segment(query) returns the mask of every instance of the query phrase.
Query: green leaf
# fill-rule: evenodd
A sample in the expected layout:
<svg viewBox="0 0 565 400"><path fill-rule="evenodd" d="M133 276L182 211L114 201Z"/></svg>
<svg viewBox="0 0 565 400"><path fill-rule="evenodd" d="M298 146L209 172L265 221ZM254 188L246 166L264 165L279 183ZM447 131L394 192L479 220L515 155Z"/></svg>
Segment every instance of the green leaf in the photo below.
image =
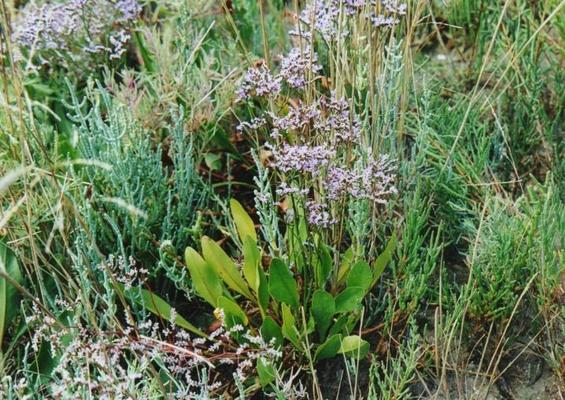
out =
<svg viewBox="0 0 565 400"><path fill-rule="evenodd" d="M393 254L395 248L397 243L397 238L396 231L394 231L391 238L387 244L384 251L378 256L373 265L373 279L371 287L375 285L382 274L387 264L391 261Z"/></svg>
<svg viewBox="0 0 565 400"><path fill-rule="evenodd" d="M156 65L155 60L153 56L149 51L145 43L145 39L143 38L142 33L138 30L134 30L134 39L136 43L136 47L138 50L141 57L142 64L144 68L147 72L152 73L156 71Z"/></svg>
<svg viewBox="0 0 565 400"><path fill-rule="evenodd" d="M341 347L342 337L340 334L335 334L327 339L324 343L320 345L316 351L314 359L317 361L334 357L337 354Z"/></svg>
<svg viewBox="0 0 565 400"><path fill-rule="evenodd" d="M215 241L204 235L201 240L201 242L203 255L205 260L231 289L243 295L249 299L254 300L247 285L241 275L234 262Z"/></svg>
<svg viewBox="0 0 565 400"><path fill-rule="evenodd" d="M336 307L335 311L338 313L350 312L357 308L363 299L365 294L364 290L359 287L349 287L345 289L336 297L335 302Z"/></svg>
<svg viewBox="0 0 565 400"><path fill-rule="evenodd" d="M246 236L243 241L243 254L244 258L243 267L243 274L249 285L257 294L259 290L260 281L259 270L258 272L261 255L260 251L256 244L250 236Z"/></svg>
<svg viewBox="0 0 565 400"><path fill-rule="evenodd" d="M222 309L224 313L224 320L228 328L230 328L238 324L247 325L249 321L247 316L243 309L234 301L224 296L220 296L218 300L218 308Z"/></svg>
<svg viewBox="0 0 565 400"><path fill-rule="evenodd" d="M196 291L201 297L214 307L218 307L218 298L223 295L224 290L220 278L213 269L194 249L187 247L185 251L185 261L190 273L193 284Z"/></svg>
<svg viewBox="0 0 565 400"><path fill-rule="evenodd" d="M359 287L363 289L366 294L372 284L373 276L371 269L368 263L364 261L360 261L354 264L349 273L347 280L347 287Z"/></svg>
<svg viewBox="0 0 565 400"><path fill-rule="evenodd" d="M260 308L263 315L265 315L269 306L270 297L269 293L268 282L265 273L261 267L259 267L258 270L260 283L259 287L258 298Z"/></svg>
<svg viewBox="0 0 565 400"><path fill-rule="evenodd" d="M0 276L0 351L5 330L10 324L16 315L19 309L17 305L19 294L16 288L11 284L2 276ZM22 278L17 259L14 253L0 239L0 272L6 275L18 283L22 282Z"/></svg>
<svg viewBox="0 0 565 400"><path fill-rule="evenodd" d="M310 267L311 260L305 257L302 250L303 250L304 243L310 239L305 213L300 200L294 201L291 194L286 201L294 208L288 209L294 211L293 224L294 229L288 229L285 234L285 240L288 244L288 249L287 253L289 257L289 262L294 265L299 274L303 273L305 269Z"/></svg>
<svg viewBox="0 0 565 400"><path fill-rule="evenodd" d="M282 332L283 336L289 340L295 347L299 349L300 347L298 332L295 319L290 309L286 304L282 304L282 320L283 318Z"/></svg>
<svg viewBox="0 0 565 400"><path fill-rule="evenodd" d="M165 320L170 320L172 307L163 299L147 290L143 289L132 289L129 291L125 291L123 285L118 283L118 290L127 298L131 301L135 302L146 308L147 310ZM203 337L207 337L208 336L177 313L174 323L178 326ZM137 290L141 291L141 298L130 293Z"/></svg>
<svg viewBox="0 0 565 400"><path fill-rule="evenodd" d="M254 242L257 243L257 237L253 220L251 218L240 203L236 199L231 199L230 204L232 216L234 220L239 237L241 242L244 243L246 235L247 236L251 237Z"/></svg>
<svg viewBox="0 0 565 400"><path fill-rule="evenodd" d="M337 284L340 285L344 282L348 274L352 264L354 255L352 246L343 254L340 266L338 270L337 279Z"/></svg>
<svg viewBox="0 0 565 400"><path fill-rule="evenodd" d="M220 170L222 166L221 159L221 155L213 153L205 153L204 156L204 160L207 167L212 171Z"/></svg>
<svg viewBox="0 0 565 400"><path fill-rule="evenodd" d="M370 348L369 343L362 339L357 335L352 335L344 338L341 343L338 353L350 356L356 358L364 358L368 353Z"/></svg>
<svg viewBox="0 0 565 400"><path fill-rule="evenodd" d="M325 244L320 244L319 248L320 250L320 254L314 256L315 258L314 263L316 278L316 280L318 287L323 288L332 270L333 264L332 256L331 256L329 248Z"/></svg>
<svg viewBox="0 0 565 400"><path fill-rule="evenodd" d="M277 258L274 258L271 263L269 274L269 292L274 299L287 304L293 307L298 307L299 299L296 282L289 269L283 261Z"/></svg>
<svg viewBox="0 0 565 400"><path fill-rule="evenodd" d="M325 335L335 313L335 301L331 294L323 290L317 290L312 297L312 302L311 313L316 323L316 327L320 338L324 338Z"/></svg>
<svg viewBox="0 0 565 400"><path fill-rule="evenodd" d="M266 388L268 385L274 381L276 376L276 372L274 367L271 362L269 362L264 359L260 357L257 360L256 366L259 380L259 382L262 388Z"/></svg>
<svg viewBox="0 0 565 400"><path fill-rule="evenodd" d="M274 338L276 346L282 346L283 342L283 337L281 328L270 316L266 316L264 320L260 329L261 335L266 342L270 342Z"/></svg>
<svg viewBox="0 0 565 400"><path fill-rule="evenodd" d="M336 320L336 322L332 325L328 334L328 336L331 336L338 333L342 332L342 329L347 325L349 318L350 315L346 314L344 314Z"/></svg>

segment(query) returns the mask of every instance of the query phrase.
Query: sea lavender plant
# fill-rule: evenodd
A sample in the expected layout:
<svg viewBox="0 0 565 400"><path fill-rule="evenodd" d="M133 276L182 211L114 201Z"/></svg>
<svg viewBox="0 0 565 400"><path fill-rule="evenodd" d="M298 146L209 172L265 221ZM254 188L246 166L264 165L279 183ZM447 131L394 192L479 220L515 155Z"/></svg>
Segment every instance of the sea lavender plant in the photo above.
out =
<svg viewBox="0 0 565 400"><path fill-rule="evenodd" d="M318 59L317 55L309 46L303 49L299 48L293 48L286 56L282 58L280 75L290 87L297 88L304 88L306 85L310 74L316 74L321 71L322 67L317 63Z"/></svg>
<svg viewBox="0 0 565 400"><path fill-rule="evenodd" d="M155 388L162 387L161 379L165 378L175 384L168 388L167 397L177 399L210 398L221 388L226 389L235 376L243 382L256 374L257 362L272 363L282 358L282 353L274 345L241 325L225 326L222 310L218 312L218 324L207 337L199 337L188 332L176 324L179 316L174 309L170 309L169 318L158 322L148 318L138 321L132 318L131 310L125 310L125 325L118 325L115 319L108 321L111 325L94 330L81 319L82 304L78 301L72 303L58 299L54 303L54 314L46 313L34 304L26 321L33 335L27 347L30 357L36 356L42 351L48 351L55 363L53 371L43 379L43 390L54 398L85 398L86 394L101 399L124 399L131 398L148 399L155 398ZM111 274L119 281L130 279L129 274L119 270L112 271L100 266L106 273ZM11 390L27 392L18 381ZM221 365L224 372L220 374L210 372ZM134 287L123 292L128 297L127 293L138 289Z"/></svg>
<svg viewBox="0 0 565 400"><path fill-rule="evenodd" d="M277 95L281 89L281 78L277 76L273 76L268 68L263 64L249 69L246 74L241 85L237 92L238 99L249 99L252 95L261 96Z"/></svg>
<svg viewBox="0 0 565 400"><path fill-rule="evenodd" d="M330 42L337 37L339 31L338 26L338 20L340 13L339 5L336 5L334 1L314 0L307 4L301 13L299 20L305 25L302 30L298 27L291 31L290 35L299 35L304 38L311 39L311 35L310 30L312 29L318 32L326 42ZM348 31L341 31L342 36L346 35Z"/></svg>
<svg viewBox="0 0 565 400"><path fill-rule="evenodd" d="M374 0L370 1L364 0L312 0L306 6L300 14L299 21L303 25L292 30L290 34L304 39L308 42L312 42L312 36L311 31L317 32L326 43L330 43L338 39L348 38L350 30L347 23L353 16L358 15L363 18L371 21L374 27L392 27L396 25L400 22L400 17L406 15L407 11L407 4L396 0Z"/></svg>
<svg viewBox="0 0 565 400"><path fill-rule="evenodd" d="M270 146L275 160L274 167L278 170L284 173L290 173L295 172L315 176L321 173L322 169L328 165L330 161L335 155L335 151L324 145L315 146L301 145L290 145L286 143L279 147Z"/></svg>
<svg viewBox="0 0 565 400"><path fill-rule="evenodd" d="M406 6L397 1L384 0L372 2L357 0L343 2L331 0L314 0L307 4L300 16L293 32L298 32L306 39L281 58L280 68L268 69L265 64L250 69L241 84L239 97L246 99L259 94L252 85L265 86L265 80L277 82L276 91L270 91L272 104L284 105L288 100L283 96L288 93L293 96L287 107L274 108L250 122L240 124L240 131L266 132L264 147L271 157L268 163L278 182L274 193L286 215L287 230L298 236L299 225L305 223L313 230L322 235L323 241L336 248L359 233L349 232L352 210L364 209L365 214L374 217L397 192L394 183L394 162L386 155L380 155L374 149L370 133L366 132L361 119L354 109L355 102L342 87L332 87L331 81L322 75L324 70L320 64L315 47L323 45L333 52L333 41L349 40L346 34L358 17L367 20L375 13L397 19L407 12ZM325 45L312 40L311 33L320 33ZM364 24L369 34L377 28ZM331 65L326 70L332 71Z"/></svg>
<svg viewBox="0 0 565 400"><path fill-rule="evenodd" d="M125 52L131 36L131 28L141 12L141 5L135 0L70 0L62 2L48 2L41 5L31 2L22 9L14 20L12 39L16 46L18 59L26 62L26 67L30 69L38 69L43 66L51 68L60 67L81 71L80 67L94 67L94 61L100 58L119 59Z"/></svg>

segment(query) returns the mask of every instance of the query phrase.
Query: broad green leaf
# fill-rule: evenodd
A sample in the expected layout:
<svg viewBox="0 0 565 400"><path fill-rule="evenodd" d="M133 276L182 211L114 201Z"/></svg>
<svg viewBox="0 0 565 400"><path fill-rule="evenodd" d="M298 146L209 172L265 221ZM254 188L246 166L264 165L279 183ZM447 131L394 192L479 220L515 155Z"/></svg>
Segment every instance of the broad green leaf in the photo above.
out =
<svg viewBox="0 0 565 400"><path fill-rule="evenodd" d="M352 264L354 255L352 246L343 254L340 266L338 270L337 279L337 284L339 285L343 284L348 274Z"/></svg>
<svg viewBox="0 0 565 400"><path fill-rule="evenodd" d="M3 336L6 329L14 318L18 310L17 301L18 303L19 294L16 288L0 275L0 347L2 344ZM6 275L13 280L18 283L22 282L22 278L17 259L14 253L0 239L0 272Z"/></svg>
<svg viewBox="0 0 565 400"><path fill-rule="evenodd" d="M118 284L118 290L127 298L131 301L133 301L145 307L147 310L165 320L170 320L172 307L164 300L158 296L145 289L140 289L141 294L141 298L125 291L122 284ZM177 313L174 323L178 326L183 328L200 336L204 337L208 336ZM133 289L134 291L139 289Z"/></svg>
<svg viewBox="0 0 565 400"><path fill-rule="evenodd" d="M220 296L218 300L218 308L222 309L224 313L224 320L228 328L230 328L237 324L246 325L248 324L248 318L246 314L242 308L234 301L224 296Z"/></svg>
<svg viewBox="0 0 565 400"><path fill-rule="evenodd" d="M364 297L365 293L363 289L359 287L346 287L335 299L335 303L336 307L335 310L337 313L341 313L348 312L352 311L359 306Z"/></svg>
<svg viewBox="0 0 565 400"><path fill-rule="evenodd" d="M218 170L221 169L222 165L221 160L221 155L213 153L206 153L204 156L204 160L207 167L212 171Z"/></svg>
<svg viewBox="0 0 565 400"><path fill-rule="evenodd" d="M344 314L336 320L336 321L331 327L328 333L328 337L336 334L342 332L343 328L347 325L349 318L350 315L346 314ZM347 330L346 328L346 332L348 332Z"/></svg>
<svg viewBox="0 0 565 400"><path fill-rule="evenodd" d="M194 249L187 247L185 251L185 261L190 273L193 284L196 291L201 297L214 307L218 307L218 298L223 295L224 290L220 278L213 269Z"/></svg>
<svg viewBox="0 0 565 400"><path fill-rule="evenodd" d="M315 259L314 262L317 286L321 288L324 287L327 280L332 270L333 263L331 255L328 247L324 244L320 244L319 249L319 253L314 256Z"/></svg>
<svg viewBox="0 0 565 400"><path fill-rule="evenodd" d="M206 236L204 236L201 241L203 255L205 260L231 289L243 295L252 301L253 298L246 283L242 277L234 262L215 241Z"/></svg>
<svg viewBox="0 0 565 400"><path fill-rule="evenodd" d="M258 299L260 308L263 315L265 315L269 306L270 296L269 294L268 281L264 271L260 266L258 270L260 282L258 294Z"/></svg>
<svg viewBox="0 0 565 400"><path fill-rule="evenodd" d="M269 291L272 297L276 300L287 304L293 307L298 307L299 299L296 282L289 269L285 263L281 259L274 258L271 263L269 274Z"/></svg>
<svg viewBox="0 0 565 400"><path fill-rule="evenodd" d="M271 363L261 357L257 359L257 363L256 365L259 381L262 388L266 388L268 385L274 381L276 376L276 372L274 367Z"/></svg>
<svg viewBox="0 0 565 400"><path fill-rule="evenodd" d="M153 56L149 51L145 43L145 39L142 35L141 31L136 30L134 33L134 39L136 43L136 47L138 50L141 57L143 67L147 72L152 73L156 71L156 65L155 60Z"/></svg>
<svg viewBox="0 0 565 400"><path fill-rule="evenodd" d="M234 220L239 237L241 242L244 243L247 236L251 237L254 243L257 243L257 237L253 221L240 203L236 199L231 199L230 204L232 216Z"/></svg>
<svg viewBox="0 0 565 400"><path fill-rule="evenodd" d="M307 321L305 329L303 332L308 335L309 335L315 331L316 325L315 321L312 315L310 315Z"/></svg>
<svg viewBox="0 0 565 400"><path fill-rule="evenodd" d="M282 333L281 328L270 316L266 316L264 320L260 329L261 335L266 342L270 342L274 338L276 346L281 346L283 343L283 337Z"/></svg>
<svg viewBox="0 0 565 400"><path fill-rule="evenodd" d="M341 347L342 337L340 334L335 334L327 339L324 343L320 345L316 351L315 355L314 360L317 361L334 357L337 354Z"/></svg>
<svg viewBox="0 0 565 400"><path fill-rule="evenodd" d="M243 267L243 274L249 285L257 294L259 290L260 281L259 270L258 272L261 255L260 251L256 244L250 236L246 236L243 241L243 254L244 258Z"/></svg>
<svg viewBox="0 0 565 400"><path fill-rule="evenodd" d="M375 285L382 274L387 264L391 261L393 254L395 248L397 243L397 238L396 231L394 231L391 238L387 244L383 252L378 256L373 265L373 279L371 287Z"/></svg>
<svg viewBox="0 0 565 400"><path fill-rule="evenodd" d="M338 351L338 353L350 356L356 358L364 358L368 353L370 348L369 343L362 339L357 335L352 335L346 337L342 339L341 345Z"/></svg>
<svg viewBox="0 0 565 400"><path fill-rule="evenodd" d="M368 263L364 261L360 261L352 266L348 275L347 282L347 287L361 287L364 291L366 293L372 285L373 277L371 269Z"/></svg>
<svg viewBox="0 0 565 400"><path fill-rule="evenodd" d="M335 313L335 301L331 294L323 290L317 290L312 297L312 302L311 313L315 321L318 334L320 338L324 338L325 335Z"/></svg>
<svg viewBox="0 0 565 400"><path fill-rule="evenodd" d="M283 319L282 332L283 336L287 338L295 347L299 349L300 347L298 332L295 319L290 309L286 304L282 304L282 321Z"/></svg>
<svg viewBox="0 0 565 400"><path fill-rule="evenodd" d="M285 241L288 243L288 253L290 263L295 266L298 273L302 274L305 269L310 267L310 259L305 257L302 250L305 242L309 240L309 231L306 221L305 212L301 204L301 201L293 201L292 196L288 196L288 201L289 205L291 204L293 208L291 209L294 213L293 222L294 229L287 229Z"/></svg>
<svg viewBox="0 0 565 400"><path fill-rule="evenodd" d="M244 240L244 244L243 253L244 257L243 270L244 276L252 289L256 294L261 313L265 315L267 311L269 300L268 286L267 279L261 265L261 253L255 242L247 235Z"/></svg>

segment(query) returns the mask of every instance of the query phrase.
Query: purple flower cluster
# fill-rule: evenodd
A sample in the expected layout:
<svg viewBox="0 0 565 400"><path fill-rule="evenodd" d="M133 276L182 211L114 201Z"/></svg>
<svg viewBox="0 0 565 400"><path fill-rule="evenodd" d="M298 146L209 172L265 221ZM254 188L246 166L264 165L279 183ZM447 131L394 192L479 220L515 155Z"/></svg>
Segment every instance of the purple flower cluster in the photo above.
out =
<svg viewBox="0 0 565 400"><path fill-rule="evenodd" d="M281 90L281 86L283 81L291 88L303 89L307 84L309 79L313 78L321 71L322 67L317 63L318 57L316 53L312 51L310 47L303 48L305 49L294 48L285 56L281 57L281 66L279 74L273 74L265 64L261 64L248 69L236 93L238 98L243 100L248 99L253 96L275 96L279 94Z"/></svg>
<svg viewBox="0 0 565 400"><path fill-rule="evenodd" d="M306 196L310 190L306 189L302 189L298 187L294 186L290 186L285 182L284 181L280 183L278 188L277 188L276 192L278 196L283 197L290 195L296 195Z"/></svg>
<svg viewBox="0 0 565 400"><path fill-rule="evenodd" d="M388 157L382 156L378 159L368 156L366 162L357 167L350 169L339 167L330 167L325 178L324 186L329 200L336 201L343 198L348 195L354 199L364 199L375 203L384 204L388 196L397 193L394 183L394 177L392 164Z"/></svg>
<svg viewBox="0 0 565 400"><path fill-rule="evenodd" d="M141 11L141 7L136 0L120 0L116 1L108 0L70 0L62 3L54 3L48 2L40 6L32 2L23 8L15 20L13 28L13 41L18 47L19 53L26 51L33 55L43 64L51 62L64 61L76 63L88 57L89 54L106 53L112 58L119 58L125 51L130 38L129 30L133 21L137 19Z"/></svg>
<svg viewBox="0 0 565 400"><path fill-rule="evenodd" d="M399 17L405 15L408 7L405 3L399 3L398 0L382 0L382 4L385 10L385 14L378 14L371 16L371 21L373 24L373 26L380 27L392 27L400 23Z"/></svg>
<svg viewBox="0 0 565 400"><path fill-rule="evenodd" d="M381 0L384 7L387 12L391 14L404 15L406 14L407 10L407 4L405 3L401 3L397 0Z"/></svg>
<svg viewBox="0 0 565 400"><path fill-rule="evenodd" d="M308 201L305 203L306 207L307 222L311 225L323 228L327 228L336 222L331 216L328 210L328 205L326 204L318 203L314 201Z"/></svg>
<svg viewBox="0 0 565 400"><path fill-rule="evenodd" d="M308 46L303 49L299 48L293 48L286 56L282 58L280 74L289 86L295 88L305 88L310 73L313 75L321 71L322 67L318 64L317 54Z"/></svg>
<svg viewBox="0 0 565 400"><path fill-rule="evenodd" d="M363 8L369 4L370 3L364 0L343 0L344 7L346 12L348 15L352 15L358 12L363 9ZM332 0L339 5L340 1L338 0Z"/></svg>
<svg viewBox="0 0 565 400"><path fill-rule="evenodd" d="M244 130L248 130L252 131L257 130L265 126L267 122L264 118L256 118L258 117L254 118L250 121L244 121L240 123L237 127L237 131L241 132Z"/></svg>
<svg viewBox="0 0 565 400"><path fill-rule="evenodd" d="M386 156L375 158L363 147L361 142L362 128L361 121L352 108L349 99L337 95L335 91L329 96L318 95L308 101L293 99L288 110L283 114L273 108L271 112L266 112L267 119L255 119L248 123L242 123L238 129L253 130L270 125L270 139L265 145L272 155L272 166L278 173L280 180L275 193L281 198L289 196L299 200L305 206L305 218L310 226L326 229L336 222L334 216L343 214L338 207L346 207L349 201L362 201L373 206L386 203L390 195L396 193L392 163ZM312 32L316 32L328 43L340 37L346 37L352 16L371 19L379 26L392 26L398 23L398 18L406 13L408 7L395 0L311 0L300 15L295 30L291 33L307 40L299 47L293 48L281 61L279 75L274 74L263 64L248 71L238 92L240 98L245 99L251 96L280 95L282 82L289 88L304 89L322 70L317 55L313 50ZM297 211L290 208L285 213L287 222L291 224Z"/></svg>
<svg viewBox="0 0 565 400"><path fill-rule="evenodd" d="M305 105L302 101L295 107L291 107L287 115L282 117L280 117L272 113L269 113L273 124L273 129L271 133L271 137L276 138L280 137L283 132L288 132L292 131L297 132L303 132L305 128L312 126L321 116L321 112L317 104Z"/></svg>
<svg viewBox="0 0 565 400"><path fill-rule="evenodd" d="M302 29L297 28L291 31L291 35L300 36L309 42L312 40L310 30L312 29L318 32L325 41L329 42L336 39L338 36L345 37L349 34L346 24L340 22L340 9L346 16L359 15L369 18L375 27L392 27L400 22L399 17L405 15L407 11L407 5L396 0L312 0L304 9L300 16L299 21L306 26ZM372 13L371 10L380 10L379 14Z"/></svg>
<svg viewBox="0 0 565 400"><path fill-rule="evenodd" d="M279 94L281 90L281 84L282 78L277 76L273 76L271 72L266 65L262 64L258 66L250 68L245 75L242 83L236 93L239 99L248 99L254 95L259 96L274 96Z"/></svg>
<svg viewBox="0 0 565 400"><path fill-rule="evenodd" d="M338 34L338 20L340 12L339 3L336 6L335 1L319 0L312 0L304 9L300 15L299 20L305 25L307 29L302 31L302 37L308 39L310 38L309 31L312 28L319 33L325 41L329 42L336 38ZM295 30L291 33L295 35L299 34L298 30ZM342 35L344 36L348 33L342 29Z"/></svg>
<svg viewBox="0 0 565 400"><path fill-rule="evenodd" d="M313 137L326 139L335 144L346 143L354 143L358 141L361 133L361 125L357 116L350 111L349 104L345 98L337 98L334 92L331 97L327 98L323 97L319 100L311 104L307 104L300 102L295 106L290 108L287 114L283 116L279 116L271 112L267 113L271 118L273 127L271 131L271 138L276 139L281 138L285 132L292 132L306 134L310 129ZM250 123L239 124L241 128L256 129L258 127L254 120Z"/></svg>
<svg viewBox="0 0 565 400"><path fill-rule="evenodd" d="M345 98L337 98L333 92L329 100L322 99L322 104L327 110L327 118L316 121L315 128L321 132L325 132L327 137L333 137L337 143L353 143L359 140L361 129L361 125L358 118L350 112L349 104Z"/></svg>
<svg viewBox="0 0 565 400"><path fill-rule="evenodd" d="M302 145L290 145L286 143L279 147L272 147L272 152L275 160L274 165L278 170L284 173L294 172L305 173L315 176L321 173L324 167L326 167L335 156L336 151L323 145L314 146Z"/></svg>
<svg viewBox="0 0 565 400"><path fill-rule="evenodd" d="M376 14L371 17L372 24L376 27L392 27L398 24L400 21L399 17L406 15L407 9L407 4L401 3L397 0L381 0L381 2L385 12L384 14Z"/></svg>

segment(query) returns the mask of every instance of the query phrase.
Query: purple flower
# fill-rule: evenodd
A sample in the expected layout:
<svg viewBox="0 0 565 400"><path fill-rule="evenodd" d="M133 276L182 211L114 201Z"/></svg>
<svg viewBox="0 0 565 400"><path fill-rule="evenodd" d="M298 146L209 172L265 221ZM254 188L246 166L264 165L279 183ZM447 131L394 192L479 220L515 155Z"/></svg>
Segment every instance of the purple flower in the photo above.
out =
<svg viewBox="0 0 565 400"><path fill-rule="evenodd" d="M336 201L340 199L347 194L350 189L356 184L356 176L353 172L341 167L336 167L334 166L329 168L325 180L325 188L327 197L329 200Z"/></svg>
<svg viewBox="0 0 565 400"><path fill-rule="evenodd" d="M357 142L360 136L361 127L359 119L350 112L349 103L343 98L337 98L333 92L329 100L323 100L322 103L327 109L327 118L317 120L314 127L319 130L328 134L327 136L333 136L337 143L348 143Z"/></svg>
<svg viewBox="0 0 565 400"><path fill-rule="evenodd" d="M142 8L140 4L135 0L120 0L116 2L114 7L121 13L121 21L131 21L136 19L141 12Z"/></svg>
<svg viewBox="0 0 565 400"><path fill-rule="evenodd" d="M109 41L112 46L112 50L110 56L111 59L117 59L121 57L123 53L127 50L127 44L132 36L124 30L121 30L109 36Z"/></svg>
<svg viewBox="0 0 565 400"><path fill-rule="evenodd" d="M81 61L88 61L91 54L107 53L112 58L119 58L126 50L126 45L130 38L129 29L131 24L139 15L141 7L136 0L121 0L117 1L105 0L71 0L66 2L56 3L46 3L39 7L32 3L24 7L14 23L13 29L14 33L12 38L20 53L22 49L32 50L36 60L44 64L49 63L53 65L66 65L62 62L77 64Z"/></svg>
<svg viewBox="0 0 565 400"><path fill-rule="evenodd" d="M358 185L354 186L355 192L350 193L355 197L368 199L376 203L385 204L388 196L398 193L394 183L394 178L392 162L387 156L383 155L379 159L375 159L371 156L368 157L364 168L360 173L358 180Z"/></svg>
<svg viewBox="0 0 565 400"><path fill-rule="evenodd" d="M307 127L313 125L315 120L321 117L321 112L316 104L306 105L301 102L295 107L291 107L287 115L283 117L279 117L271 113L268 114L271 116L274 128L271 134L271 137L276 138L280 136L282 132L296 131L298 132L302 131Z"/></svg>
<svg viewBox="0 0 565 400"><path fill-rule="evenodd" d="M397 0L382 0L382 3L388 13L392 14L405 15L407 10L407 4L403 3L401 3Z"/></svg>
<svg viewBox="0 0 565 400"><path fill-rule="evenodd" d="M291 172L308 173L315 176L321 173L323 168L327 166L332 158L335 157L335 150L332 150L322 145L312 147L305 145L294 146L285 143L279 148L273 147L272 151L275 159L274 166L283 173Z"/></svg>
<svg viewBox="0 0 565 400"><path fill-rule="evenodd" d="M309 224L317 227L326 228L335 223L335 220L331 218L331 216L327 209L327 205L318 203L313 201L307 201L305 205L306 207L307 220Z"/></svg>
<svg viewBox="0 0 565 400"><path fill-rule="evenodd" d="M38 50L49 49L67 49L66 38L79 30L80 22L79 15L76 8L69 4L45 4L40 7L32 3L23 9L20 15L16 20L14 27L13 39L17 44L27 47L32 47Z"/></svg>
<svg viewBox="0 0 565 400"><path fill-rule="evenodd" d="M387 17L383 15L378 15L371 17L371 19L373 26L378 27L392 27L398 24L400 21L399 19L392 17Z"/></svg>
<svg viewBox="0 0 565 400"><path fill-rule="evenodd" d="M281 88L281 78L273 76L268 68L263 64L257 67L253 67L249 69L243 79L242 83L237 91L237 95L239 99L249 99L252 95L261 96L279 95Z"/></svg>
<svg viewBox="0 0 565 400"><path fill-rule="evenodd" d="M380 0L384 8L385 14L372 15L371 19L372 23L375 27L392 27L400 23L400 19L396 17L405 15L407 11L407 4L401 3L397 0Z"/></svg>
<svg viewBox="0 0 565 400"><path fill-rule="evenodd" d="M276 191L277 195L281 197L284 197L290 195L295 195L293 194L304 196L308 194L309 190L307 189L301 189L297 187L291 186L289 186L286 182L282 181Z"/></svg>
<svg viewBox="0 0 565 400"><path fill-rule="evenodd" d="M365 0L345 0L343 1L345 9L345 10L348 15L352 15L361 10L368 4ZM340 0L333 0L337 5L339 7Z"/></svg>
<svg viewBox="0 0 565 400"><path fill-rule="evenodd" d="M266 120L263 118L256 118L258 117L254 118L249 122L244 121L240 123L237 127L237 131L241 132L246 129L252 131L258 130L266 125Z"/></svg>
<svg viewBox="0 0 565 400"><path fill-rule="evenodd" d="M389 196L397 193L394 183L394 176L391 162L387 156L381 156L378 160L369 155L364 163L359 163L355 168L351 169L333 166L329 168L325 177L324 186L326 193L328 199L334 201L341 199L347 195L354 199L365 199L374 203L385 204Z"/></svg>
<svg viewBox="0 0 565 400"><path fill-rule="evenodd" d="M294 48L286 55L288 56L282 58L280 76L286 81L288 85L294 88L303 88L305 87L310 74L313 76L319 72L323 68L317 64L318 57L316 53L312 51L310 47L308 46L303 49L298 48Z"/></svg>
<svg viewBox="0 0 565 400"><path fill-rule="evenodd" d="M320 33L323 39L328 42L337 38L337 36L346 37L349 33L346 27L347 21L340 15L341 9L346 16L352 16L361 13L362 16L370 18L374 26L380 27L383 26L392 27L401 21L396 17L405 15L407 11L407 5L397 0L312 0L304 9L300 16L299 21L306 26L301 30L295 29L289 34L301 36L310 42L311 38L310 30L312 29ZM381 2L383 14L371 15L362 11L368 11L376 6L377 2Z"/></svg>
<svg viewBox="0 0 565 400"><path fill-rule="evenodd" d="M330 41L336 38L338 34L338 20L340 11L338 6L337 6L332 2L320 0L314 0L305 7L300 16L300 21L306 25L309 28L313 26L313 29L319 32L324 40ZM346 31L342 30L342 35L347 35Z"/></svg>

